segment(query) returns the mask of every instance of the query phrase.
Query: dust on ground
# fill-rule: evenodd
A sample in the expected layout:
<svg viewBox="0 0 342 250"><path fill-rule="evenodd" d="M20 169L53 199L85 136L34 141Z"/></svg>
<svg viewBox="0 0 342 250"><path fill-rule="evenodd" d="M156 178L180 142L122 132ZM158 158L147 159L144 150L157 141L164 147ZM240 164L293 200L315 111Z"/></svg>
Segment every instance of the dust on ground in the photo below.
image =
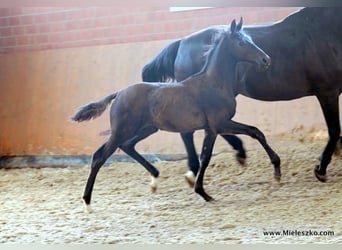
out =
<svg viewBox="0 0 342 250"><path fill-rule="evenodd" d="M269 141L282 160L282 179L280 183L273 179L273 168L266 154L259 144L245 142L248 156L247 165L242 168L235 159L234 152L227 146L217 155L212 158L205 177L205 190L216 199L208 204L188 187L183 176L186 171L186 161L166 162L159 162L155 164L161 173L157 193L151 194L149 186L150 176L138 163L115 163L100 170L95 185L92 205L95 212L91 214L84 213L81 198L90 166L47 168L0 169L0 243L161 243L342 243L342 156L334 156L328 168L328 180L325 184L317 181L312 172L326 143L326 136L316 133L293 131L293 133L272 137ZM295 235L267 236L266 232L287 232ZM328 234L332 231L334 235L317 236L312 234L321 233ZM307 235L299 236L299 231Z"/></svg>

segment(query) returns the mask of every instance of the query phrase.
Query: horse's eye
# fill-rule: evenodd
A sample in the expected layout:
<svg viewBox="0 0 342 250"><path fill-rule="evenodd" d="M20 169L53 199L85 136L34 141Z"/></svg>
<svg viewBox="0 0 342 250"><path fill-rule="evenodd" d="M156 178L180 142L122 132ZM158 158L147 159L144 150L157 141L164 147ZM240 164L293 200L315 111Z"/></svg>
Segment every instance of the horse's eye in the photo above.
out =
<svg viewBox="0 0 342 250"><path fill-rule="evenodd" d="M239 44L239 46L244 46L246 44L242 41L240 41Z"/></svg>

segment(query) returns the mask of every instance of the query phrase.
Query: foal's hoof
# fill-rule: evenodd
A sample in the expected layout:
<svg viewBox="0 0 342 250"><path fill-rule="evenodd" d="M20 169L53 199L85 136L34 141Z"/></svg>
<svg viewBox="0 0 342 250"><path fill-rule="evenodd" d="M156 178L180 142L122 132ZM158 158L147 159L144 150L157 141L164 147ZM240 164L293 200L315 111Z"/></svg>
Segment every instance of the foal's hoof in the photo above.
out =
<svg viewBox="0 0 342 250"><path fill-rule="evenodd" d="M246 162L246 158L241 158L243 157L236 156L236 159L241 166L245 166Z"/></svg>
<svg viewBox="0 0 342 250"><path fill-rule="evenodd" d="M274 179L279 182L280 182L281 178L281 175L274 174Z"/></svg>
<svg viewBox="0 0 342 250"><path fill-rule="evenodd" d="M85 204L84 202L84 207L85 205L84 209L84 213L85 213L89 214L94 212L90 205L91 204Z"/></svg>
<svg viewBox="0 0 342 250"><path fill-rule="evenodd" d="M151 180L150 189L152 193L155 193L157 189L157 181L156 177L155 177L151 175Z"/></svg>
<svg viewBox="0 0 342 250"><path fill-rule="evenodd" d="M188 184L191 188L193 188L195 183L195 176L193 172L192 171L188 171L184 176L185 176L185 179Z"/></svg>
<svg viewBox="0 0 342 250"><path fill-rule="evenodd" d="M326 174L320 174L319 171L319 166L316 166L314 169L314 173L317 179L322 182L326 182L327 180Z"/></svg>

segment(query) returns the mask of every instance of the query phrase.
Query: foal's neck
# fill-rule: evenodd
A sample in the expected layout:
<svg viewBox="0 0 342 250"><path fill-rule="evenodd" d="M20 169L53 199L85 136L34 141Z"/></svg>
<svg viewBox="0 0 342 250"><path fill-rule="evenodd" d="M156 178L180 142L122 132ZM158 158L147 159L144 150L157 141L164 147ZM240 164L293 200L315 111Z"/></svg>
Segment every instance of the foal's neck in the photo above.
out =
<svg viewBox="0 0 342 250"><path fill-rule="evenodd" d="M196 73L183 82L185 83L204 85L203 87L208 87L208 86L220 89L221 90L227 90L233 94L234 90L235 73L236 61L233 57L230 52L229 43L229 34L223 32L217 43L212 45L213 46L209 51L207 55L206 61L200 72Z"/></svg>

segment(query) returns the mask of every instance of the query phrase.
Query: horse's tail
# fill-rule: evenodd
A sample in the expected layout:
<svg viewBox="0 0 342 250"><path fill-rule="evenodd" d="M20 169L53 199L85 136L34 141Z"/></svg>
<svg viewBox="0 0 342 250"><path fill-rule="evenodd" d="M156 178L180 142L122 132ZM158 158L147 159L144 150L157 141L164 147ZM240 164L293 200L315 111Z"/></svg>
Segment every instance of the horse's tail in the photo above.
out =
<svg viewBox="0 0 342 250"><path fill-rule="evenodd" d="M176 58L181 39L180 39L171 43L167 46L159 53L148 63L143 67L142 74L142 80L145 82L165 82L170 79L175 81L174 66L175 58Z"/></svg>
<svg viewBox="0 0 342 250"><path fill-rule="evenodd" d="M117 93L114 93L98 101L94 102L92 102L81 107L80 107L74 115L72 115L70 119L75 121L80 122L92 119L94 119L102 114L106 109L111 102L117 95Z"/></svg>

